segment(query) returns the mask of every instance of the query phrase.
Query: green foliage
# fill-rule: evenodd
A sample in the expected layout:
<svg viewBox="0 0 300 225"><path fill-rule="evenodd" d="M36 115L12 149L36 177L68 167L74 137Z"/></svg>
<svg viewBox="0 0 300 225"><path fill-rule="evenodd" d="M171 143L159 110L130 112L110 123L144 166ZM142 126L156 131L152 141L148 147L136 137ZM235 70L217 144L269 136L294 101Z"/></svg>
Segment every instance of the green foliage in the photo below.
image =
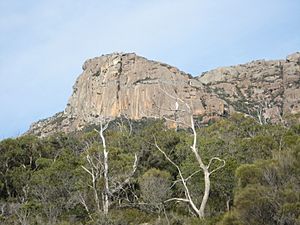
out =
<svg viewBox="0 0 300 225"><path fill-rule="evenodd" d="M234 204L235 206L234 212L237 218L244 224L296 224L300 214L299 205L300 207L300 192L298 191L300 187L299 158L299 149L298 145L293 146L290 150L275 152L272 160L257 161L253 164L243 165L238 168L236 172L236 176L238 180L238 185L236 189ZM224 216L223 222L226 218Z"/></svg>
<svg viewBox="0 0 300 225"><path fill-rule="evenodd" d="M217 225L242 225L242 224L236 215L232 212L229 212L225 213L222 219L222 221L218 222Z"/></svg>
<svg viewBox="0 0 300 225"><path fill-rule="evenodd" d="M110 206L109 215L104 216L101 207L98 211L95 202L91 176L83 168L93 168L87 161L87 156L91 157L93 163L99 163L103 158L102 144L98 134L93 129L98 126L89 127L85 132L69 134L56 134L50 137L40 139L33 136L24 136L14 139L7 139L0 142L0 205L1 209L0 224L34 224L144 224L203 224L207 225L278 224L300 224L300 126L294 119L289 128L279 125L260 125L254 120L241 114L234 114L230 118L217 121L208 126L197 129L198 139L198 150L206 165L214 155L226 160L226 166L210 176L211 180L211 188L206 210L207 217L203 220L196 218L187 204L179 202L165 202L166 199L174 197L185 197L181 182L176 182L179 177L178 172L154 146L154 140L181 169L185 178L200 169L190 149L192 136L189 130L167 130L162 121L146 120L135 122L122 118L113 122L105 133L109 155L109 180L113 188L124 182L130 173L134 159L134 153L138 155L139 163L136 171L117 192L109 194ZM199 171L186 182L198 206L200 204L204 186L203 173ZM97 192L101 198L103 191L103 167L99 166L100 174L96 182ZM219 165L215 161L210 168L215 168Z"/></svg>
<svg viewBox="0 0 300 225"><path fill-rule="evenodd" d="M244 188L246 185L251 184L260 184L261 182L262 173L262 169L252 164L243 164L245 165L241 165L236 171L236 176L238 179L238 183L239 187Z"/></svg>
<svg viewBox="0 0 300 225"><path fill-rule="evenodd" d="M274 215L276 211L275 201L271 188L266 187L258 185L249 185L242 190L238 193L235 199L236 210L237 210L239 214L239 218L243 221L249 224L257 225L262 224L275 224L275 220Z"/></svg>

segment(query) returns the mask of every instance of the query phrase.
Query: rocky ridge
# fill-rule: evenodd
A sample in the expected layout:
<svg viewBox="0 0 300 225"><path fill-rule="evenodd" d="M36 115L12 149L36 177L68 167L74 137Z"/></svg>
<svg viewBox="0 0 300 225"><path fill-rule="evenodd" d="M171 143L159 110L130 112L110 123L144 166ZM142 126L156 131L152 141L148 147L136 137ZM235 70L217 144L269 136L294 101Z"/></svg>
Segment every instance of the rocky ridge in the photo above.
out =
<svg viewBox="0 0 300 225"><path fill-rule="evenodd" d="M261 123L270 122L284 122L284 116L290 114L295 114L300 113L300 53L295 53L290 55L284 60L273 60L267 61L263 60L259 60L244 64L235 66L219 68L205 73L198 77L197 78L200 82L207 86L213 93L217 94L220 99L222 99L236 111L245 113L253 116L260 120Z"/></svg>
<svg viewBox="0 0 300 225"><path fill-rule="evenodd" d="M283 120L284 115L291 113L300 113L300 52L288 56L286 60L274 60L270 61L260 60L236 66L219 68L205 73L198 77L193 77L172 66L155 61L148 60L133 53L114 53L87 60L83 65L83 71L73 87L73 93L69 100L66 109L50 118L36 122L32 125L27 133L34 134L40 136L46 136L58 131L69 132L79 130L90 124L96 123L100 117L115 118L123 115L131 119L137 120L146 117L160 117L175 118L176 99L171 97L176 96L190 105L195 116L202 116L205 122L212 118L224 116L236 111L245 113L257 118L263 122L279 122ZM186 113L178 111L177 119L186 120ZM179 100L179 109L184 108L183 104Z"/></svg>

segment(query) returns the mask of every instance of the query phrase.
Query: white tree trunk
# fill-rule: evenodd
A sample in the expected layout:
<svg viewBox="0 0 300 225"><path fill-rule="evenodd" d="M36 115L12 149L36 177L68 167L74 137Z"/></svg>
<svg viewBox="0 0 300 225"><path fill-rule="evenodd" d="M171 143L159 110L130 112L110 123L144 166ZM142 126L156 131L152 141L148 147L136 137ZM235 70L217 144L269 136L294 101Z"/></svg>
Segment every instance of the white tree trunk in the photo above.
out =
<svg viewBox="0 0 300 225"><path fill-rule="evenodd" d="M104 178L104 194L103 211L105 215L107 215L109 210L109 187L108 170L109 170L108 163L108 153L106 145L106 141L104 136L103 133L106 128L103 128L102 121L101 124L100 136L102 140L103 152L103 160L104 170L103 174Z"/></svg>
<svg viewBox="0 0 300 225"><path fill-rule="evenodd" d="M210 174L208 170L207 169L203 171L204 173L205 188L204 193L201 204L199 211L199 216L200 218L204 218L205 214L205 209L208 199L210 191L210 177L209 179Z"/></svg>
<svg viewBox="0 0 300 225"><path fill-rule="evenodd" d="M170 97L176 100L178 106L177 100L178 100L185 104L187 109L190 114L190 125L189 125L193 132L193 142L191 147L190 147L195 156L196 159L203 173L204 177L204 192L201 203L199 209L195 204L190 193L190 191L187 185L187 180L191 178L195 174L199 172L197 171L195 172L187 178L183 177L181 170L177 164L171 160L165 152L160 148L155 139L155 145L158 150L163 153L166 159L177 168L180 177L180 181L182 182L184 188L185 194L185 198L171 198L165 202L172 201L180 201L189 203L194 212L196 213L199 218L205 218L205 208L209 197L210 189L210 175L225 166L225 161L217 157L211 158L207 166L202 162L202 158L197 148L197 133L195 127L192 111L188 104L179 98L175 98L167 93L166 94ZM223 163L219 166L211 171L209 169L211 165L214 160L215 160Z"/></svg>
<svg viewBox="0 0 300 225"><path fill-rule="evenodd" d="M132 171L126 179L120 184L115 188L111 188L109 176L109 153L107 149L106 140L104 136L104 132L108 127L110 121L106 122L104 126L102 121L100 121L100 131L94 129L99 135L101 139L102 143L103 151L103 160L99 151L99 156L93 159L97 161L95 164L88 154L87 156L87 161L90 165L90 169L83 166L81 167L92 176L92 184L90 186L94 192L94 197L97 209L99 214L100 214L102 210L105 215L108 215L110 203L110 197L115 193L121 190L124 186L130 182L130 179L134 174L137 168L138 158L135 153L135 158ZM97 181L103 175L104 182L104 189L102 192L102 209L100 205L100 200L98 192Z"/></svg>

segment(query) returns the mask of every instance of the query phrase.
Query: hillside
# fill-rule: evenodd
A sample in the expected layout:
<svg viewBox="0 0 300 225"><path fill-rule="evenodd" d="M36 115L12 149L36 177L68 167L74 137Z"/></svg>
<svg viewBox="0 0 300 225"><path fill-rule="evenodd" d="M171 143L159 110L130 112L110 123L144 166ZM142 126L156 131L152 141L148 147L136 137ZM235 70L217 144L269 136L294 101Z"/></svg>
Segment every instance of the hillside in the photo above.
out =
<svg viewBox="0 0 300 225"><path fill-rule="evenodd" d="M47 119L35 123L26 135L13 139L6 139L0 142L0 225L20 224L125 225L238 225L289 225L300 224L300 141L299 104L299 53L288 56L286 60L270 61L256 61L242 65L216 69L195 78L173 67L132 54L115 53L88 60L83 64L83 72L76 81L73 93L65 110ZM188 129L167 129L173 125L158 119L163 117L167 120L185 121L189 118ZM189 104L195 117L188 110L184 103ZM107 122L102 118L120 118ZM94 126L100 119L101 123Z"/></svg>
<svg viewBox="0 0 300 225"><path fill-rule="evenodd" d="M250 115L262 123L284 123L287 115L300 113L300 53L289 55L286 60L273 60L269 61L259 60L241 65L220 68L204 73L198 77L193 77L172 66L144 58L133 53L114 53L87 60L83 65L83 72L78 78L73 88L73 93L64 111L57 114L50 118L33 123L27 134L34 134L40 136L47 136L59 131L69 132L78 130L96 122L98 117L115 118L123 115L131 119L136 120L146 117L167 117L173 119L176 101L172 96L181 99L190 105L195 116L201 116L204 122L236 112L240 112ZM180 120L186 120L186 113L182 112L177 115Z"/></svg>

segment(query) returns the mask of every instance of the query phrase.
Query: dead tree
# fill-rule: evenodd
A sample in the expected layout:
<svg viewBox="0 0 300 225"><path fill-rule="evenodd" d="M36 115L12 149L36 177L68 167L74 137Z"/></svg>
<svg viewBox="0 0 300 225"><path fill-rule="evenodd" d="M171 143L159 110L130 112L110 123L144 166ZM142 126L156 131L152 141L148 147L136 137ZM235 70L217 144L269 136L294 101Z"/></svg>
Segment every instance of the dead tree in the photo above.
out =
<svg viewBox="0 0 300 225"><path fill-rule="evenodd" d="M135 153L135 159L133 164L132 171L128 174L126 180L119 182L117 186L110 184L112 179L109 175L109 152L107 148L106 139L104 133L107 129L109 125L110 121L103 118L99 119L99 124L100 130L94 129L99 134L100 140L102 144L102 154L99 150L95 156L87 154L86 158L89 168L82 166L83 169L91 176L92 180L92 185L90 185L94 193L94 197L96 205L97 211L100 214L103 210L104 215L108 215L110 204L110 200L114 194L121 190L124 186L130 182L130 179L134 174L137 168L138 158ZM101 208L99 193L98 195L99 188L97 185L97 183L100 178L103 178L104 183L104 187L101 198L102 200L102 206ZM90 216L90 211L87 206L84 200L82 199L82 203L86 210Z"/></svg>
<svg viewBox="0 0 300 225"><path fill-rule="evenodd" d="M172 122L180 123L187 128L191 128L193 136L193 142L190 148L201 170L196 171L191 175L189 177L185 178L179 166L162 150L158 144L155 138L155 146L173 166L177 169L179 176L179 182L181 182L184 188L185 197L179 197L171 198L165 201L166 202L175 201L179 201L188 203L192 209L195 214L200 218L204 218L205 214L205 208L209 197L211 181L210 180L210 175L214 173L219 170L225 166L225 160L221 159L217 157L212 157L207 164L204 163L200 153L197 146L197 132L195 128L195 125L193 116L193 112L189 104L184 101L178 97L175 97L171 95L164 90L165 94L167 95L175 101L175 108L178 112L179 103L187 109L180 111L185 112L186 116L189 118L189 122L181 121L178 119ZM188 186L187 182L192 176L196 174L201 171L203 172L204 180L204 193L201 201L201 205L197 206L194 199L193 199ZM221 164L212 170L211 167L214 161L219 161ZM165 120L172 120L166 117Z"/></svg>
<svg viewBox="0 0 300 225"><path fill-rule="evenodd" d="M259 98L258 99L254 107L250 108L249 106L247 115L249 116L256 120L260 125L264 125L270 123L272 120L274 123L274 119L278 122L284 125L284 120L282 116L283 112L282 113L282 108L280 105L272 103L273 102L269 99L265 99Z"/></svg>

